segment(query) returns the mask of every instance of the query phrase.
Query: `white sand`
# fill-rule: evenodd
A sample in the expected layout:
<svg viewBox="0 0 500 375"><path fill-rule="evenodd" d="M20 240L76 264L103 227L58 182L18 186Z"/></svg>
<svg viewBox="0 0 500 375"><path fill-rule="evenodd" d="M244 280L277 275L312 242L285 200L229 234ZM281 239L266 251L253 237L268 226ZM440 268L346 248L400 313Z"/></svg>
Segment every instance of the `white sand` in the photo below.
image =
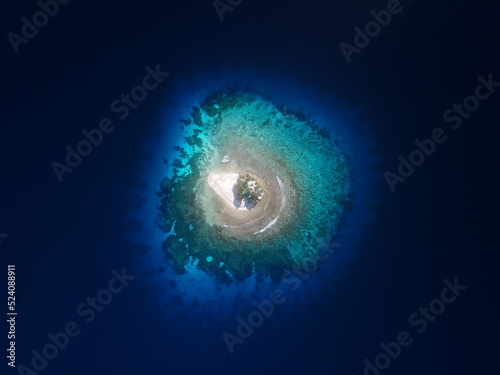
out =
<svg viewBox="0 0 500 375"><path fill-rule="evenodd" d="M226 173L219 171L219 173L215 172L210 173L207 178L207 183L226 204L229 207L233 210L249 212L250 215L250 211L245 208L243 202L241 207L236 207L234 204L234 195L232 190L240 175L239 173ZM252 234L258 234L264 232L275 224L279 218L279 213L284 207L286 198L284 189L285 189L283 182L276 176L281 196L281 200L277 214L274 218L270 216L267 221L267 225L262 223L261 229ZM250 224L258 220L261 220L267 216L265 213L264 215L246 224ZM234 226L223 224L223 227L230 228L238 228L239 226ZM278 194L277 190L275 194ZM258 227L254 229L255 231Z"/></svg>
<svg viewBox="0 0 500 375"><path fill-rule="evenodd" d="M233 186L237 182L239 175L238 173L226 173L220 174L211 172L208 177L207 181L210 187L226 202L234 209L242 209L243 207L236 208L233 202L234 202L234 195L232 191Z"/></svg>
<svg viewBox="0 0 500 375"><path fill-rule="evenodd" d="M281 202L280 213L281 211L285 205L286 201L286 198L284 190L284 185L283 183L277 175L276 177L280 188L281 196Z"/></svg>
<svg viewBox="0 0 500 375"><path fill-rule="evenodd" d="M276 176L280 189L282 201L281 199L280 213L283 208L285 204L286 199L284 191L284 185L282 181ZM278 216L274 219L262 229L254 233L255 234L261 233L263 232L274 225L277 221L279 218L279 213Z"/></svg>
<svg viewBox="0 0 500 375"><path fill-rule="evenodd" d="M277 221L279 217L279 214L278 216L262 229L254 233L255 234L261 233L263 232L274 225Z"/></svg>

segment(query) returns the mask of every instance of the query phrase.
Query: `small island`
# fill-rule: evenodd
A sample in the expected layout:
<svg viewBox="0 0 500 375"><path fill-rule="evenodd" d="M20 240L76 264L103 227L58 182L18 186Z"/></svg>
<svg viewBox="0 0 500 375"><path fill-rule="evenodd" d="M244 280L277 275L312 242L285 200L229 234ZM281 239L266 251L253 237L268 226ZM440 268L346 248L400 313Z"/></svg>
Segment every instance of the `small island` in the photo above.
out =
<svg viewBox="0 0 500 375"><path fill-rule="evenodd" d="M186 133L172 166L172 176L166 176L159 191L161 220L159 225L167 235L162 248L177 274L188 273L193 266L215 277L217 281L227 283L243 280L254 275L259 278L268 277L279 284L285 271L304 266L311 257L321 253L330 238L334 236L350 192L350 166L338 140L330 136L328 129L315 125L314 121L301 113L287 111L286 116L274 103L254 94L243 92L226 92L220 91L206 98L192 110L191 115L181 121Z"/></svg>
<svg viewBox="0 0 500 375"><path fill-rule="evenodd" d="M233 202L236 207L244 207L249 210L256 206L260 201L264 195L264 190L256 179L251 176L247 174L240 174L237 181L234 185L232 189L234 196L234 200Z"/></svg>

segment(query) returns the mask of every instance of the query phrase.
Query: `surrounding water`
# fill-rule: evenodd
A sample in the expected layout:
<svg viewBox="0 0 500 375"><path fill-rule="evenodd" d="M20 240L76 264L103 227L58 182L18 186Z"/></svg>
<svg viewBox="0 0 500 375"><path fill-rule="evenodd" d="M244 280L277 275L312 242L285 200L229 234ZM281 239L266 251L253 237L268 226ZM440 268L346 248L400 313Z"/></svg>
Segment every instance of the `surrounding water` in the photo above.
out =
<svg viewBox="0 0 500 375"><path fill-rule="evenodd" d="M290 93L291 83L278 73L274 75L273 89L269 91L269 80L250 71L232 72L227 70L218 81L206 78L194 87L189 98L205 97L229 84L243 86L250 83L277 102L288 100L289 105L295 105L324 117L311 117L318 125L330 131L332 135L342 141L342 151L347 157L353 174L350 197L341 216L342 229L330 239L330 245L335 252L330 258L320 261L321 269L311 271L314 275L305 281L308 291L290 277L288 283L276 284L268 278L256 280L256 275L246 280L228 285L219 282L199 270L194 259L190 263L186 274L176 275L172 266L166 267L165 254L160 250L166 237L158 228L160 199L155 193L159 188L163 175L170 175L170 170L164 162L165 156L175 157L178 153L172 151L167 155L165 146L176 139L166 131L162 136L152 138L148 146L148 150L155 150L156 157L145 162L143 179L149 182L149 188L139 190L146 202L133 216L145 224L143 229L135 238L136 242L147 245L156 250L150 251L141 260L143 269L152 273L150 282L156 286L161 294L158 302L167 306L165 313L197 316L201 312L209 312L224 324L232 324L239 315L254 308L252 303L255 299L262 300L269 296L273 289L294 290L281 313L289 315L294 311L296 303L305 301L312 296L317 297L323 284L331 284L338 276L338 272L346 267L348 261L355 258L354 249L358 238L352 234L363 229L374 217L373 209L368 207L376 203L373 191L375 183L375 165L376 155L370 153L372 141L367 134L361 134L356 121L358 114L343 108L337 108L345 112L341 115L335 113L337 103L331 98L323 99L313 92L308 94L309 104L301 100L305 88L297 86L294 91L300 94L295 99ZM310 178L305 183L315 190L309 194L319 199L334 193L334 189L326 187L322 180L328 181L330 175L322 176L320 171L307 172L308 165L303 165L305 178ZM326 171L328 160L322 160L313 148L308 158L322 164L317 166ZM267 137L274 137L278 143L284 137L274 133L273 126L269 126L266 130ZM274 141L265 140L268 146L260 145L252 146L263 148L258 152L263 158ZM296 148L301 147L302 133L298 129L292 144ZM314 201L308 209L314 215L321 214L320 207L313 207ZM301 223L305 218L291 212L292 216L304 227L307 223ZM190 117L190 113L176 113L181 119ZM172 99L178 101L186 100L186 96L182 95ZM195 102L185 106L189 108L201 104ZM197 229L189 236L198 236ZM271 237L272 244L278 240ZM209 90L203 94L203 87ZM340 220L335 216L335 224ZM276 244L276 252L281 247ZM282 155L286 159L290 155Z"/></svg>
<svg viewBox="0 0 500 375"><path fill-rule="evenodd" d="M15 53L7 33L21 34L22 16L31 19L41 6L31 1L4 5L2 58L1 131L0 259L5 277L4 309L7 313L7 264L16 264L16 365L41 367L32 371L10 368L5 354L0 365L4 374L371 374L498 374L500 346L498 260L498 113L500 89L499 6L495 1L402 1L387 26L348 59L339 46L343 42L354 45L355 27L364 29L375 13L397 5L394 1L243 1L225 14L222 23L212 2L68 2ZM164 160L172 160L183 135L181 123L204 98L218 90L256 92L281 110L302 113L339 139L351 167L352 193L332 241L331 254L319 261L318 269L289 276L279 284L253 277L222 285L191 263L183 275L175 274L161 246L166 236L159 228L159 189L162 178L172 172ZM74 149L99 123L106 132L84 157L58 179L53 162L66 163L67 145ZM392 190L386 180L387 171L398 175L399 156L416 164ZM71 321L80 331L51 353L49 334L71 329ZM4 354L9 347L7 315L3 318L1 339ZM109 282L123 270L130 276L122 289ZM137 105L126 105L121 94L145 95ZM462 104L467 113L451 119L454 103ZM424 142L428 155L413 152ZM51 359L31 361L38 352ZM88 297L106 302L93 307ZM449 283L468 286L453 289Z"/></svg>

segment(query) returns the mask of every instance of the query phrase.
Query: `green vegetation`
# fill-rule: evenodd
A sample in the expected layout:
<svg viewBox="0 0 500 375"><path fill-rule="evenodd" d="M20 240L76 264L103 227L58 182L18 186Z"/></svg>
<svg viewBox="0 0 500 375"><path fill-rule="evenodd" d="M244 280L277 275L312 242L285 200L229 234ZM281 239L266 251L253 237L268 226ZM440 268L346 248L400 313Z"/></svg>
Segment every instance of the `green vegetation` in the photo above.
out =
<svg viewBox="0 0 500 375"><path fill-rule="evenodd" d="M235 198L238 202L244 202L246 207L250 209L256 205L262 198L264 194L264 190L257 181L249 175L245 174L246 175L240 175L237 181L233 187L233 191Z"/></svg>

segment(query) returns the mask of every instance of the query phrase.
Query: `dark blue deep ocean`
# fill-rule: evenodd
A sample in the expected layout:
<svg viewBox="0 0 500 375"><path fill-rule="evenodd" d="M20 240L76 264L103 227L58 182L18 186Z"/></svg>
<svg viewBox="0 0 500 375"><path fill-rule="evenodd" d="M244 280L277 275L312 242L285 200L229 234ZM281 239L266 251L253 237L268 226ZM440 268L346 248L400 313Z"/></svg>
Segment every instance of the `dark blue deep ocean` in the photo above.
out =
<svg viewBox="0 0 500 375"><path fill-rule="evenodd" d="M496 375L500 373L499 196L498 192L500 101L500 6L497 1L343 0L101 1L21 1L2 3L1 19L0 162L0 373L38 375L238 374L419 375ZM180 119L214 89L230 88L258 90L275 104L313 115L345 144L353 165L354 194L334 240L341 247L293 291L285 284L215 286L207 276L191 271L182 277L174 275L162 252L154 192L161 178L162 160L172 158L172 149L179 140ZM230 350L222 338L225 331L237 337L237 326L257 307L251 302L267 300L272 288L285 290L286 300L249 333ZM65 163L66 146L74 147L106 117L114 127L60 182L53 169L53 162ZM147 97L128 112L113 112L109 105L142 83L149 69L170 73L148 82ZM385 177L411 156L418 166L404 169L392 192ZM8 265L15 265L15 315L9 315ZM414 140L423 141L437 135L442 142L427 141L428 155L421 153ZM93 308L85 301L98 296L107 303ZM130 277L121 284L112 280L123 271ZM25 22L40 24L35 33Z"/></svg>

